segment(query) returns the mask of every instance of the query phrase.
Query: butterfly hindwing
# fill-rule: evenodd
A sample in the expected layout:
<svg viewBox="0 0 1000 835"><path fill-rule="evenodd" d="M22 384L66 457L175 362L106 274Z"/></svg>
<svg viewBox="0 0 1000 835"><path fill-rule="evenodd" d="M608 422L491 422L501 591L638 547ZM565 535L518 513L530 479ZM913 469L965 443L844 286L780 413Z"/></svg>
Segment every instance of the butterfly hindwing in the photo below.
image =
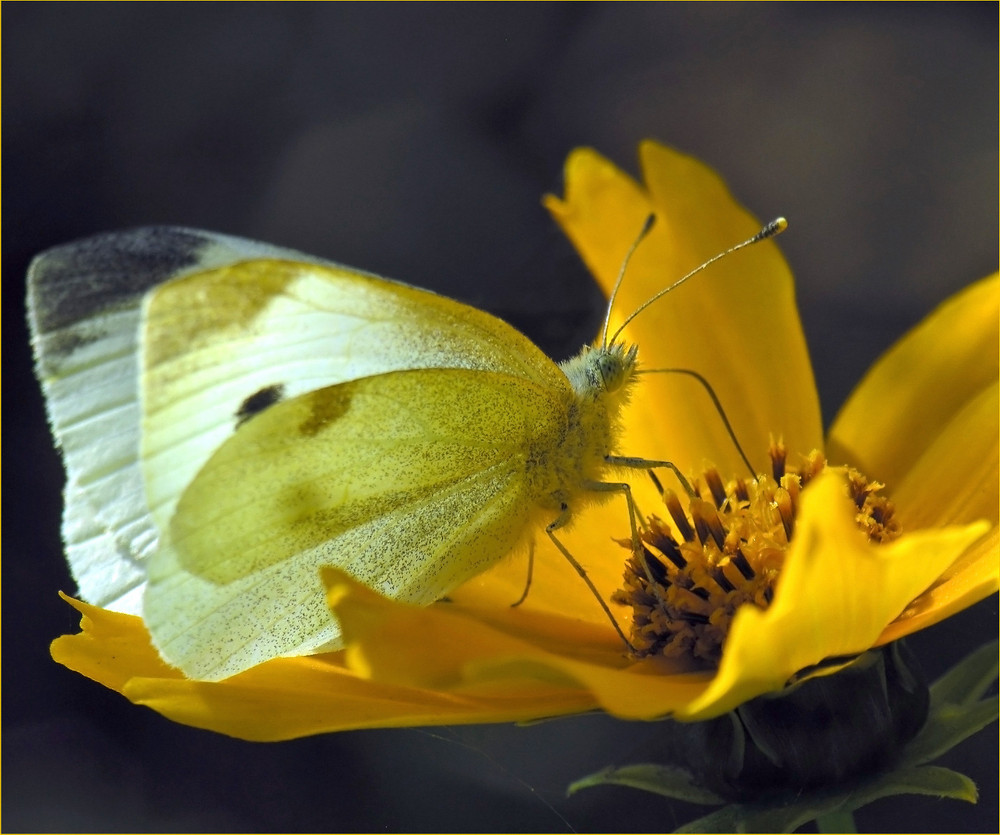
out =
<svg viewBox="0 0 1000 835"><path fill-rule="evenodd" d="M147 499L160 528L167 526L181 493L215 449L249 417L276 403L331 384L395 370L434 367L473 368L521 376L544 385L562 385L560 371L526 337L494 317L433 293L333 265L274 259L259 259L204 272L158 287L148 298L145 311L142 350L143 433L142 444Z"/></svg>
<svg viewBox="0 0 1000 835"><path fill-rule="evenodd" d="M151 562L144 617L162 654L194 678L222 678L275 655L300 654L336 645L338 630L326 606L319 576L320 566L336 565L383 594L415 604L428 604L501 558L521 542L538 510L540 486L531 480L529 462L541 450L553 448L564 430L568 386L552 391L514 375L459 369L419 369L376 375L310 392L272 406L249 421L217 449L179 500L166 541Z"/></svg>

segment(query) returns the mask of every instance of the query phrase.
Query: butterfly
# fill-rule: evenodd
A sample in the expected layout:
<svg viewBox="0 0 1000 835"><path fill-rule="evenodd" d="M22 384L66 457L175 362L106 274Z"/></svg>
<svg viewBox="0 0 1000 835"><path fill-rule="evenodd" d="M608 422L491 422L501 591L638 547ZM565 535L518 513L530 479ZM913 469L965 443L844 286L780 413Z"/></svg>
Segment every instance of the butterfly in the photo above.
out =
<svg viewBox="0 0 1000 835"><path fill-rule="evenodd" d="M554 535L583 505L627 494L634 542L638 542L628 483L606 479L615 470L674 466L668 462L618 456L621 411L637 378L637 348L607 336L559 365L517 330L496 317L440 295L285 249L221 234L175 227L150 227L105 234L54 248L36 257L29 270L29 321L50 423L67 468L62 530L67 558L83 598L100 606L142 616L162 657L192 679L221 680L271 658L339 648L340 629L328 607L318 570L332 564L390 598L421 605L433 603L545 531L588 584L585 572ZM600 595L597 600L628 643Z"/></svg>

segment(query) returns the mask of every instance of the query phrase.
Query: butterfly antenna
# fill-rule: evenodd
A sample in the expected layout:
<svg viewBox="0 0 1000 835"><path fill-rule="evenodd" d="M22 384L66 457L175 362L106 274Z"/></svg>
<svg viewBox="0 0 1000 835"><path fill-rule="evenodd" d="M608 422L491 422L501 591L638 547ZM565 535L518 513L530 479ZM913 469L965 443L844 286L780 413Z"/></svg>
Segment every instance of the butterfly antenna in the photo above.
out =
<svg viewBox="0 0 1000 835"><path fill-rule="evenodd" d="M602 330L602 348L606 348L608 343L607 336L611 312L616 297L623 280L626 269L631 258L638 246L648 234L655 222L655 215L650 213L646 218L642 227L624 258L607 305L604 323Z"/></svg>
<svg viewBox="0 0 1000 835"><path fill-rule="evenodd" d="M628 324L640 313L663 296L670 292L717 261L753 244L772 238L784 231L789 224L784 217L778 217L767 224L752 237L714 256L672 284L653 295L630 314L612 336L611 340L612 344ZM629 252L629 257L642 237L641 235ZM614 288L616 293L621 280L621 274ZM606 344L607 319L605 323L604 339ZM607 315L610 316L610 303ZM625 263L629 260L627 255ZM625 265L623 264L622 273Z"/></svg>
<svg viewBox="0 0 1000 835"><path fill-rule="evenodd" d="M738 453L754 481L758 481L758 476L738 439L719 398L708 380L701 374L691 369L683 368L663 368L661 369L639 369L638 374L669 373L686 375L695 379L705 390L712 401L717 412L720 417L727 432Z"/></svg>

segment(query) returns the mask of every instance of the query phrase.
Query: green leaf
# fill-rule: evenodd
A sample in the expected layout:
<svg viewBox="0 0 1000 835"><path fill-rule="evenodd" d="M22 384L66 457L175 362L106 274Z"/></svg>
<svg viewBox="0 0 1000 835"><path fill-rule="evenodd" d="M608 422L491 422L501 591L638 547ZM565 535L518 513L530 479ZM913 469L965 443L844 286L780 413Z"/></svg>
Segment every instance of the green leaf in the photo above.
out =
<svg viewBox="0 0 1000 835"><path fill-rule="evenodd" d="M691 803L705 805L721 805L726 801L708 790L693 783L691 774L682 768L655 764L635 764L627 766L606 768L573 782L567 790L567 794L571 795L582 789L600 785L620 785L638 789Z"/></svg>
<svg viewBox="0 0 1000 835"><path fill-rule="evenodd" d="M724 832L790 832L817 818L848 814L880 798L902 794L915 794L958 799L974 803L978 795L974 783L963 775L949 769L933 766L923 766L909 769L899 769L887 774L878 775L851 788L821 790L790 798L776 799L769 803L730 804L675 830L679 833Z"/></svg>
<svg viewBox="0 0 1000 835"><path fill-rule="evenodd" d="M731 804L681 827L674 832L684 833L732 832L736 833L791 832L812 820L840 811L840 802L817 803L814 795L807 800L799 800L780 805L776 802L770 806L763 804Z"/></svg>
<svg viewBox="0 0 1000 835"><path fill-rule="evenodd" d="M820 816L816 819L816 826L819 833L857 833L853 814L849 812L838 811Z"/></svg>
<svg viewBox="0 0 1000 835"><path fill-rule="evenodd" d="M998 642L994 641L981 647L968 655L940 678L930 688L932 713L937 706L945 704L970 704L977 701L998 677Z"/></svg>

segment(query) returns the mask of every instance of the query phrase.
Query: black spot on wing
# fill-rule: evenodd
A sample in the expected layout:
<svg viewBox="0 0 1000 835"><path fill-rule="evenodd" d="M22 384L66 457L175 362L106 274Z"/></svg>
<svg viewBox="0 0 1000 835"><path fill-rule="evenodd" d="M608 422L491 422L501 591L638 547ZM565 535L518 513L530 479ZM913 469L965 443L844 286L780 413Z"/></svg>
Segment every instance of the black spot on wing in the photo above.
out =
<svg viewBox="0 0 1000 835"><path fill-rule="evenodd" d="M282 400L285 392L284 384L275 384L263 388L246 398L241 404L235 415L237 428L254 416Z"/></svg>
<svg viewBox="0 0 1000 835"><path fill-rule="evenodd" d="M35 327L38 333L49 333L72 326L97 314L130 306L149 289L182 270L198 263L200 251L211 241L193 230L170 227L143 227L99 235L53 248L36 257L29 268L28 279Z"/></svg>

